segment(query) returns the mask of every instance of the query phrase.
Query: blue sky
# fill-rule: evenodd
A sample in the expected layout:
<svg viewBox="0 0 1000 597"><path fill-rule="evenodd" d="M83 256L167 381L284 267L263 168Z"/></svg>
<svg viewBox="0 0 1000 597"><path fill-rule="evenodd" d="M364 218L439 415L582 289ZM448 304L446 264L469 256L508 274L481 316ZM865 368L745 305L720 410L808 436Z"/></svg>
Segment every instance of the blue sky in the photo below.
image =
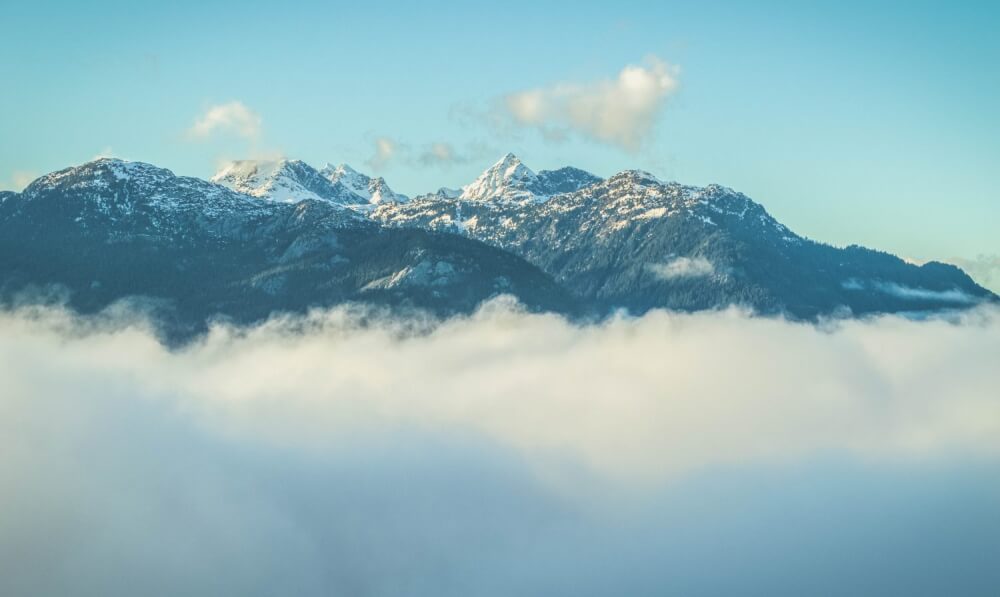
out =
<svg viewBox="0 0 1000 597"><path fill-rule="evenodd" d="M694 184L717 182L746 192L799 233L835 244L861 243L915 258L967 258L1000 254L1000 201L992 181L1000 156L1000 120L995 105L1000 92L1000 38L995 35L1000 9L996 3L840 2L821 7L791 2L513 2L452 5L438 2L318 3L178 2L155 5L131 2L6 2L0 36L0 187L13 188L32 176L108 153L169 167L177 173L207 177L223 159L285 155L313 163L342 162L383 175L399 192L416 193L465 183L506 151L513 151L535 170L573 164L606 176L626 168L646 168L663 178ZM608 90L628 65L666 74L671 84L624 117L639 141L629 145L566 113L565 96L586 101ZM190 129L211 107L239 102L253 117L252 130L220 127L195 136ZM532 90L549 101L541 135L536 121L511 113L509 99ZM390 159L371 161L379 139L395 148ZM429 159L432 147L446 159Z"/></svg>

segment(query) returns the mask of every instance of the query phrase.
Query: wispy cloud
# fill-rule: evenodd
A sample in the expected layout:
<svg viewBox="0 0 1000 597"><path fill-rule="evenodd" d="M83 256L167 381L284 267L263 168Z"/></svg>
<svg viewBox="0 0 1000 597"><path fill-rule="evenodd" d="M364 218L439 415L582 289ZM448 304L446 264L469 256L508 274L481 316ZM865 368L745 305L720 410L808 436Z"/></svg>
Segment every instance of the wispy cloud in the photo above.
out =
<svg viewBox="0 0 1000 597"><path fill-rule="evenodd" d="M950 302L958 304L974 304L980 302L980 298L971 295L957 288L942 290L936 290L909 286L893 282L859 280L854 277L843 281L841 285L844 289L861 291L869 289L904 300L918 301L922 300Z"/></svg>
<svg viewBox="0 0 1000 597"><path fill-rule="evenodd" d="M18 192L22 190L33 181L38 178L38 174L34 172L28 171L14 170L10 176L10 181L12 186L12 190L18 191Z"/></svg>
<svg viewBox="0 0 1000 597"><path fill-rule="evenodd" d="M681 256L674 259L666 263L656 264L650 264L650 269L654 274L663 279L668 280L679 278L683 278L704 277L713 275L716 270L712 262L703 257L685 257Z"/></svg>
<svg viewBox="0 0 1000 597"><path fill-rule="evenodd" d="M103 158L107 158L116 157L116 153L114 151L111 146L106 146L95 154L90 159L95 160Z"/></svg>
<svg viewBox="0 0 1000 597"><path fill-rule="evenodd" d="M230 134L252 141L260 136L262 120L258 114L239 101L232 101L227 103L211 106L199 117L188 131L189 136L196 138L206 138L218 133Z"/></svg>
<svg viewBox="0 0 1000 597"><path fill-rule="evenodd" d="M983 254L973 259L955 257L945 260L961 268L969 274L976 282L996 293L1000 293L1000 255L991 255Z"/></svg>
<svg viewBox="0 0 1000 597"><path fill-rule="evenodd" d="M418 163L425 166L442 165L451 165L463 160L452 144L444 142L436 142L430 144L421 151L417 158Z"/></svg>
<svg viewBox="0 0 1000 597"><path fill-rule="evenodd" d="M677 90L679 69L655 57L649 57L644 65L630 65L623 68L616 78L587 83L566 82L508 94L503 101L505 110L515 125L537 129L547 139L562 140L573 132L594 140L618 146L630 152L636 152L650 135L668 97Z"/></svg>
<svg viewBox="0 0 1000 597"><path fill-rule="evenodd" d="M893 283L878 282L873 285L875 289L887 294L906 300L936 300L966 304L976 303L979 299L958 289L938 290L933 290Z"/></svg>
<svg viewBox="0 0 1000 597"><path fill-rule="evenodd" d="M398 156L400 145L396 140L386 136L376 137L374 144L374 153L365 163L374 170L378 171L383 169Z"/></svg>
<svg viewBox="0 0 1000 597"><path fill-rule="evenodd" d="M457 148L452 143L442 142L435 142L424 146L412 162L421 166L438 166L447 168L451 166L468 163L485 158L494 156L499 150L484 142L472 142L463 145L461 149Z"/></svg>
<svg viewBox="0 0 1000 597"><path fill-rule="evenodd" d="M387 167L393 163L401 163L411 166L447 168L458 164L462 164L494 154L496 149L479 142L465 144L461 149L447 141L437 141L416 146L388 136L380 136L375 139L373 155L364 163L376 171Z"/></svg>

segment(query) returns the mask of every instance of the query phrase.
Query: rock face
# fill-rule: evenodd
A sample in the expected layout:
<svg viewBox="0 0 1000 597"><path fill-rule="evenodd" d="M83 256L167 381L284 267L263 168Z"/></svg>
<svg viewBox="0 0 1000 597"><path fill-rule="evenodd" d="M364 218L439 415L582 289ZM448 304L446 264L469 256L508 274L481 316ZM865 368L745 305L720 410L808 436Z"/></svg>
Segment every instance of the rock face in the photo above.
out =
<svg viewBox="0 0 1000 597"><path fill-rule="evenodd" d="M261 200L202 180L174 176L170 171L139 163L101 160L44 176L19 194L6 194L0 204L0 294L7 303L54 285L67 291L70 305L83 313L95 312L125 297L141 297L156 305L167 334L180 339L202 331L210 319L224 317L243 324L261 320L276 312L293 312L350 302L429 310L441 314L469 312L486 299L502 293L515 295L530 309L566 311L574 307L567 293L548 276L516 256L458 235L424 230L381 228L362 214L320 198L293 203Z"/></svg>
<svg viewBox="0 0 1000 597"><path fill-rule="evenodd" d="M859 247L835 248L800 237L770 216L763 207L736 191L715 185L701 188L664 182L642 171L625 171L604 180L573 167L535 173L509 154L460 192L446 190L404 202L383 183L340 166L319 172L300 162L240 162L217 175L220 184L184 177L148 164L103 159L43 176L20 193L0 193L0 300L7 304L59 287L73 308L90 314L122 299L138 297L156 309L170 338L190 338L216 317L250 324L277 312L297 312L351 302L448 314L469 312L489 297L511 293L530 309L598 317L622 308L638 314L654 308L693 310L742 305L762 313L812 319L826 315L959 309L998 299L956 267L933 262L917 267L888 254Z"/></svg>

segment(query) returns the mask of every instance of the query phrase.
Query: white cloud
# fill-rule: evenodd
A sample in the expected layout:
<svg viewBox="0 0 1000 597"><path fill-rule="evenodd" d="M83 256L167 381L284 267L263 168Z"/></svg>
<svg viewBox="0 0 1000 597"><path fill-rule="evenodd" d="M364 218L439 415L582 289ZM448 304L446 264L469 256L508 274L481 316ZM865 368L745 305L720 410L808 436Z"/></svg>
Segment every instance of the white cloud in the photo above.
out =
<svg viewBox="0 0 1000 597"><path fill-rule="evenodd" d="M714 266L708 259L700 257L678 257L664 264L651 264L650 268L653 273L659 277L667 280L679 278L705 277L713 275L716 271Z"/></svg>
<svg viewBox="0 0 1000 597"><path fill-rule="evenodd" d="M561 140L571 132L576 132L594 140L619 146L628 151L637 151L650 134L667 99L677 89L679 69L655 57L650 57L644 66L631 65L624 68L615 79L584 84L576 83L561 83L542 88L526 90L508 95L504 100L505 109L516 125L536 128L548 139Z"/></svg>
<svg viewBox="0 0 1000 597"><path fill-rule="evenodd" d="M839 322L832 330L730 312L688 315L663 313L579 327L553 315L525 314L497 301L476 315L430 326L403 321L360 320L345 309L273 322L248 332L217 327L205 341L178 351L165 350L141 326L111 327L81 322L55 310L0 314L0 435L3 439L0 478L0 594L58 593L188 595L345 594L785 594L915 594L908 581L922 587L988 586L995 567L979 556L997 547L1000 446L1000 311L983 308L956 320L910 321L896 317ZM936 557L971 563L954 571L933 565ZM914 535L936 538L913 546Z"/></svg>
<svg viewBox="0 0 1000 597"><path fill-rule="evenodd" d="M426 146L417 158L417 163L424 166L442 165L447 166L463 161L463 157L459 155L453 145L443 142L436 142Z"/></svg>
<svg viewBox="0 0 1000 597"><path fill-rule="evenodd" d="M367 160L366 164L376 171L384 168L396 157L400 147L396 141L388 137L383 136L375 139L373 156Z"/></svg>
<svg viewBox="0 0 1000 597"><path fill-rule="evenodd" d="M402 339L396 336L413 326L395 321L365 326L346 309L314 314L309 320L279 320L242 334L218 327L205 342L180 353L165 352L147 334L133 329L75 339L67 350L51 350L69 360L31 363L54 374L55 367L95 371L98 378L140 379L136 394L176 396L186 412L209 417L224 428L277 438L281 424L270 416L258 417L277 396L289 433L280 440L294 444L305 438L320 443L347 429L391 420L430 429L470 429L517 448L541 464L549 454L572 455L603 473L661 474L770 453L784 457L826 447L888 451L910 447L914 438L940 437L1000 447L1000 436L983 433L1000 424L998 417L965 417L1000 406L989 379L1000 381L1000 372L970 351L1000 347L1000 321L991 310L986 326L956 326L946 322L912 323L889 317L870 323L848 322L832 333L778 320L749 318L740 313L686 315L655 312L641 318L616 320L603 325L575 326L556 316L523 314L502 301L490 304L475 317L451 320L421 336ZM957 353L935 356L941 364L960 355L970 358L974 370L945 397L917 389L908 381L894 391L870 380L906 369L905 380L921 379L920 366L934 346ZM60 339L36 322L4 315L1 324L9 351L24 343L41 347ZM817 366L786 371L785 363L804 356ZM705 424L720 434L709 446L701 442ZM720 354L740 355L739 362L719 362ZM729 369L724 379L709 374L721 365ZM867 354L881 345L890 356ZM879 409L876 423L865 410Z"/></svg>
<svg viewBox="0 0 1000 597"><path fill-rule="evenodd" d="M969 294L957 288L945 290L934 290L917 287L913 287L893 282L871 281L863 281L855 278L851 278L843 281L841 285L844 289L857 291L871 289L900 299L917 301L924 300L952 302L957 304L968 305L981 302L980 298Z"/></svg>
<svg viewBox="0 0 1000 597"><path fill-rule="evenodd" d="M116 157L116 154L113 149L109 146L105 146L104 148L93 156L92 156L91 160L96 160L104 158L109 158Z"/></svg>
<svg viewBox="0 0 1000 597"><path fill-rule="evenodd" d="M209 107L203 115L198 118L188 132L192 137L205 138L217 133L223 133L232 134L250 140L256 139L260 135L262 119L258 114L239 101L233 101L226 103Z"/></svg>
<svg viewBox="0 0 1000 597"><path fill-rule="evenodd" d="M931 290L922 288L908 286L896 283L891 283L879 282L872 285L878 290L884 293L906 300L935 300L951 302L963 304L970 304L980 302L978 298L970 295L956 288L942 291Z"/></svg>
<svg viewBox="0 0 1000 597"><path fill-rule="evenodd" d="M967 273L978 283L984 287L989 289L996 293L1000 293L1000 255L989 255L983 254L974 259L959 258L957 257L945 260L963 269Z"/></svg>
<svg viewBox="0 0 1000 597"><path fill-rule="evenodd" d="M425 145L415 158L407 161L420 166L438 166L447 168L455 165L469 163L487 157L495 156L498 150L490 145L482 142L473 142L467 143L461 148L457 148L451 143L438 141Z"/></svg>
<svg viewBox="0 0 1000 597"><path fill-rule="evenodd" d="M12 172L10 178L12 189L19 192L22 190L38 177L37 173L29 171L22 171L18 170Z"/></svg>

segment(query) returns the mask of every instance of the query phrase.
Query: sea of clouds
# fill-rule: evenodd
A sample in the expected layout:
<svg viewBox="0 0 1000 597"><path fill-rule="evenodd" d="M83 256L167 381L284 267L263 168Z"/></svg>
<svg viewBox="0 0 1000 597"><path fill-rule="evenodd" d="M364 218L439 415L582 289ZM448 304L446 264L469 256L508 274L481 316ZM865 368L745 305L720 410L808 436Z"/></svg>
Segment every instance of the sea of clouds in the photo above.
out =
<svg viewBox="0 0 1000 597"><path fill-rule="evenodd" d="M443 321L361 317L348 308L277 319L250 330L216 326L205 338L178 349L165 348L140 317L81 319L55 307L22 308L0 316L0 595L720 595L993 594L1000 581L1000 311L992 307L921 321L892 317L805 324L729 311L696 314L656 313L580 326L553 315L528 314L500 299L470 316Z"/></svg>

